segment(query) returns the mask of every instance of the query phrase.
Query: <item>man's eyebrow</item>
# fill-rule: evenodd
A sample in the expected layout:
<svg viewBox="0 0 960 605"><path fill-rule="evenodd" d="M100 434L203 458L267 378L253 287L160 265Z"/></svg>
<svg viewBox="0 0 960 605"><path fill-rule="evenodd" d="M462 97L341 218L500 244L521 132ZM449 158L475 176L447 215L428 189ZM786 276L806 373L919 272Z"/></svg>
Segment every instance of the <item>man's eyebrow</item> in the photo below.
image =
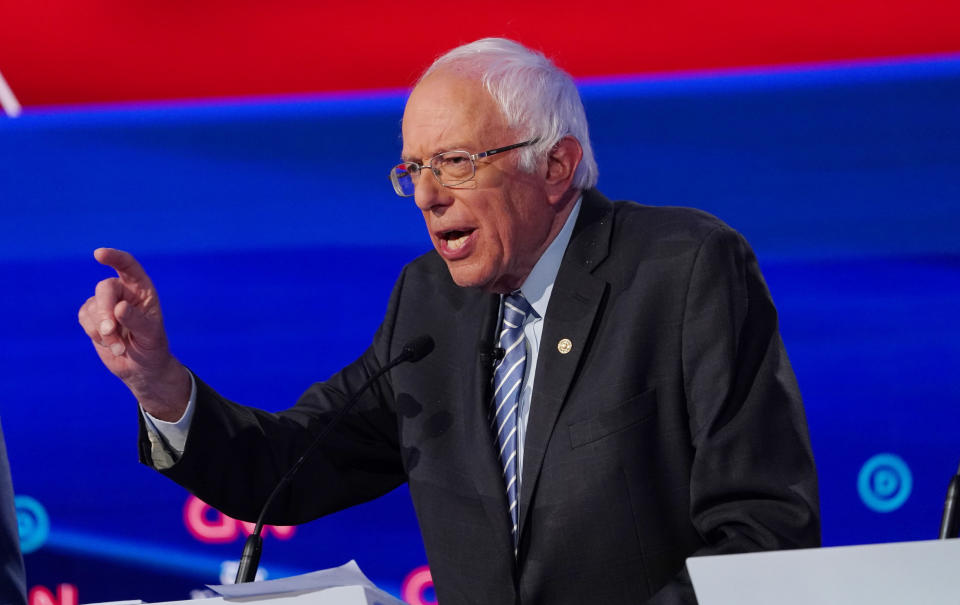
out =
<svg viewBox="0 0 960 605"><path fill-rule="evenodd" d="M404 162L410 162L420 164L422 159L429 159L434 157L439 154L451 151L468 151L469 145L457 144L433 150L426 158L421 158L407 154L402 154L400 159Z"/></svg>

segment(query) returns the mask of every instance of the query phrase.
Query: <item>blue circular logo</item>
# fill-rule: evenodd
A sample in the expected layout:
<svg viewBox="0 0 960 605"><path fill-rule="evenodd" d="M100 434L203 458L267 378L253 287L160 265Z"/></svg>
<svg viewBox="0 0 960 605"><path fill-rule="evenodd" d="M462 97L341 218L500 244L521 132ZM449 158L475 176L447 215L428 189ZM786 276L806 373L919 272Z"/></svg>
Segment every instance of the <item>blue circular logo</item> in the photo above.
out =
<svg viewBox="0 0 960 605"><path fill-rule="evenodd" d="M23 553L29 553L38 549L46 542L50 529L49 517L44 507L34 498L18 494L14 499L15 503L21 549Z"/></svg>
<svg viewBox="0 0 960 605"><path fill-rule="evenodd" d="M864 464L859 473L857 486L860 496L865 505L874 511L884 513L893 511L901 507L910 495L912 488L913 479L909 468L902 458L894 454L885 453L873 456Z"/></svg>

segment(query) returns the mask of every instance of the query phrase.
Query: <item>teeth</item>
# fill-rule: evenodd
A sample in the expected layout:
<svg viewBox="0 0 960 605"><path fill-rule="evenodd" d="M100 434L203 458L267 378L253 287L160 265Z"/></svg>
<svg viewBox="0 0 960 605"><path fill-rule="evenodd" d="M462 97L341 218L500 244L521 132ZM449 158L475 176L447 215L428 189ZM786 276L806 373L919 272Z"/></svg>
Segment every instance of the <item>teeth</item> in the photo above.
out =
<svg viewBox="0 0 960 605"><path fill-rule="evenodd" d="M468 238L470 234L465 234L455 239L447 239L447 248L452 250L456 250L463 246Z"/></svg>

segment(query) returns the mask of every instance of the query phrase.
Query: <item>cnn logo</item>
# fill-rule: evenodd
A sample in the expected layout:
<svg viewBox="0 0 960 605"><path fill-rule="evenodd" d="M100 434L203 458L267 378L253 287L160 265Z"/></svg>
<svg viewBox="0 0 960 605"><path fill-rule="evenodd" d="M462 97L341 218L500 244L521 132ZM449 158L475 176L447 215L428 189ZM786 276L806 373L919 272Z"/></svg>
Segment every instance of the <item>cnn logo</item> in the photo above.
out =
<svg viewBox="0 0 960 605"><path fill-rule="evenodd" d="M223 543L232 542L241 536L248 536L255 530L255 523L243 522L228 516L210 506L198 498L191 495L186 501L183 512L185 526L191 535L198 540L205 543ZM264 537L271 533L278 538L284 540L290 539L294 535L296 527L292 526L277 526L265 525L262 532Z"/></svg>

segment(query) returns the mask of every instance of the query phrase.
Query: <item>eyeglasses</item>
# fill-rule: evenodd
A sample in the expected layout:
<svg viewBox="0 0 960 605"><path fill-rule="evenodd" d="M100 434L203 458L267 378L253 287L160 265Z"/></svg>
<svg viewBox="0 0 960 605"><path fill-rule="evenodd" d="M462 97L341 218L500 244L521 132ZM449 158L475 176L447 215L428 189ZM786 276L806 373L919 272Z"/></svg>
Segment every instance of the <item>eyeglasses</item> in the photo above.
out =
<svg viewBox="0 0 960 605"><path fill-rule="evenodd" d="M440 184L445 187L453 187L469 181L474 178L476 171L476 160L494 155L536 143L539 139L535 138L527 141L489 150L474 154L461 150L448 151L433 156L428 163L422 165L415 162L403 162L393 167L390 171L389 176L395 191L400 197L409 197L414 195L416 185L422 169L429 169Z"/></svg>

